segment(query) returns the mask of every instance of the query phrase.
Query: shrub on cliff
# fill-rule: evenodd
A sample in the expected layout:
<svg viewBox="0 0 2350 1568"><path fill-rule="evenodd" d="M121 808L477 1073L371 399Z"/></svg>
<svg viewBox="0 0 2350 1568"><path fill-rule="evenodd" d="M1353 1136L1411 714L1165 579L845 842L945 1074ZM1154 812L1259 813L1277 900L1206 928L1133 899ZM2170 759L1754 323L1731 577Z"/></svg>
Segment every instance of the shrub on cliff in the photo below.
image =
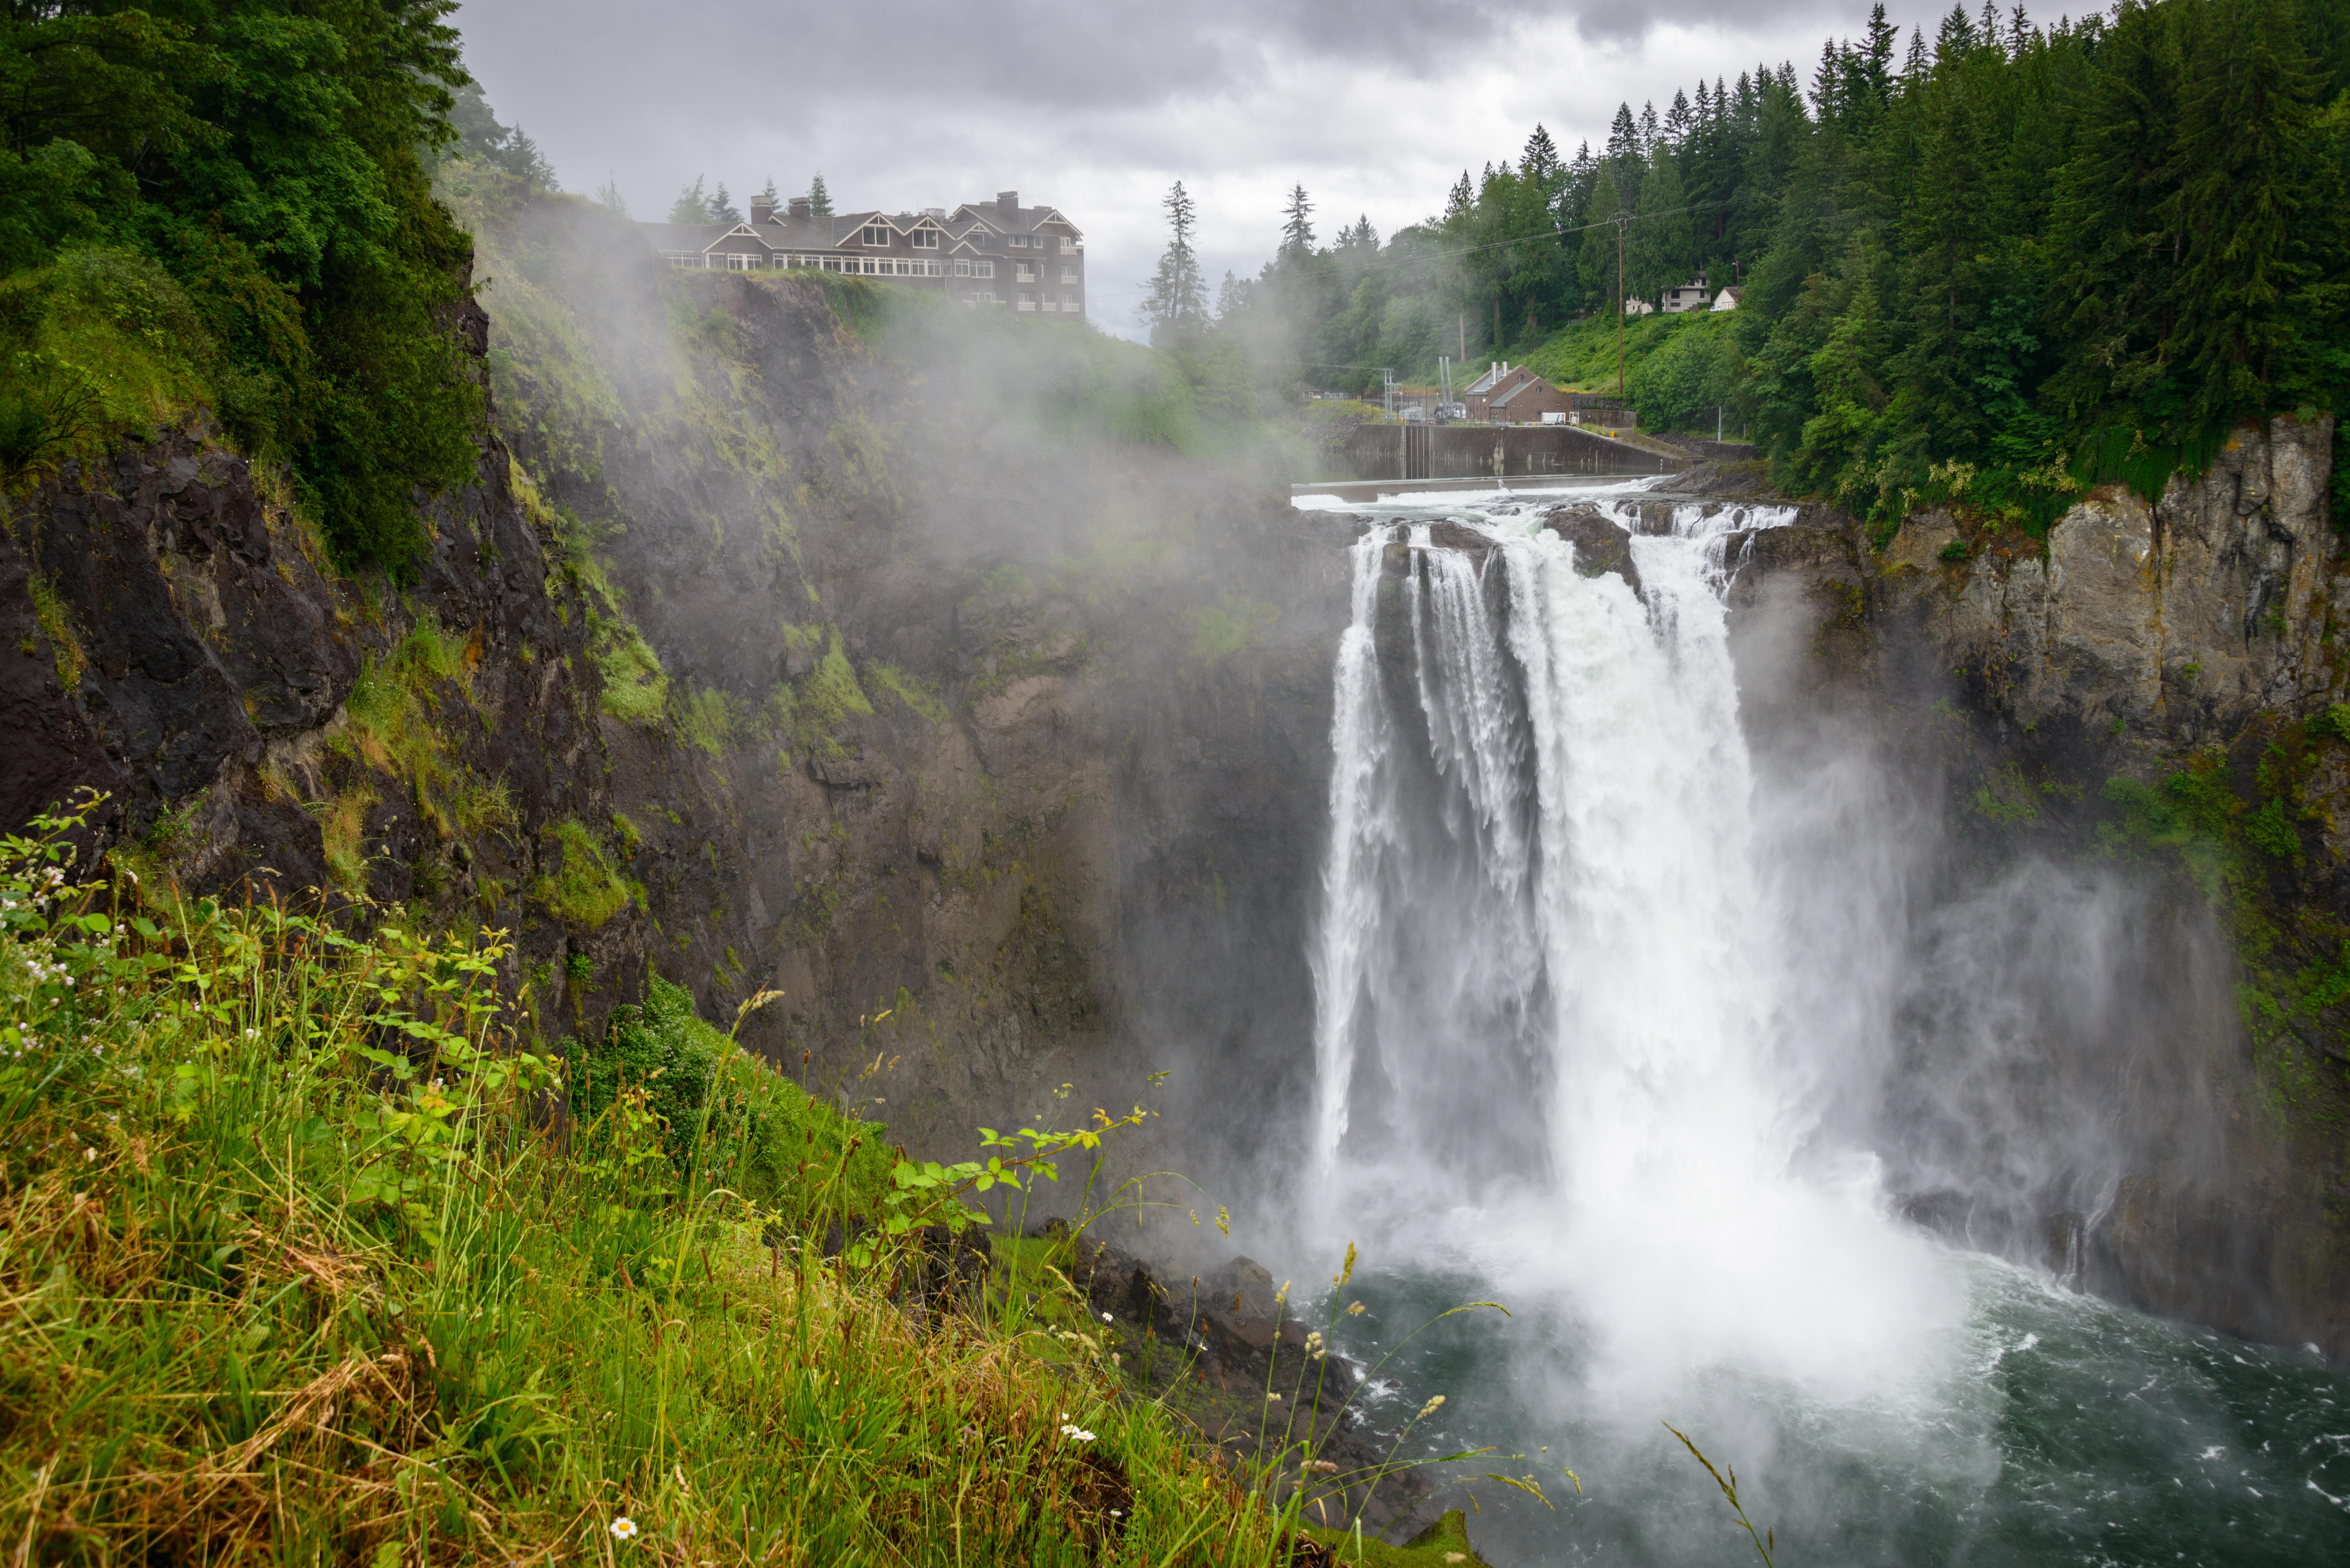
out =
<svg viewBox="0 0 2350 1568"><path fill-rule="evenodd" d="M0 407L0 483L37 462L102 447L198 400L210 403L249 453L291 464L300 502L344 562L404 568L423 545L414 497L460 483L473 472L479 395L454 341L455 313L466 296L471 248L431 195L418 153L449 140L450 87L465 82L446 0L358 0L321 9L269 0L155 0L142 9L92 5L12 6L0 29L0 270L15 287L0 318L0 354L12 361ZM146 262L178 284L172 305L190 324L168 334L111 332L81 282L94 256L131 280ZM159 291L144 284L130 308L151 314Z"/></svg>

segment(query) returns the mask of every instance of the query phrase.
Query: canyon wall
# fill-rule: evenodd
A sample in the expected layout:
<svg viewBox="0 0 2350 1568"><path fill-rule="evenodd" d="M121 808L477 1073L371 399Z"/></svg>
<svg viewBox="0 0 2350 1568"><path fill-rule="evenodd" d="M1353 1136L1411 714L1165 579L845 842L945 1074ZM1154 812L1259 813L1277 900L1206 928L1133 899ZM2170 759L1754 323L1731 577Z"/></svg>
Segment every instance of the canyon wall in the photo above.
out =
<svg viewBox="0 0 2350 1568"><path fill-rule="evenodd" d="M2050 1265L2079 1285L2235 1333L2350 1356L2350 714L2336 639L2350 583L2327 499L2333 421L2283 418L2238 432L2204 476L2173 475L2158 505L2117 486L2085 494L2042 538L1942 509L1915 514L1880 549L1848 515L1809 507L1794 527L1758 536L1732 597L1749 648L1774 650L1747 712L1760 756L1802 765L1826 733L1876 746L1907 801L1917 845L1909 977L1878 1117L1885 1145L1911 1151L1891 1176L1919 1220ZM1751 472L1716 471L1691 486L1732 493L1755 483ZM2009 995L1968 995L1971 975L2006 975Z"/></svg>
<svg viewBox="0 0 2350 1568"><path fill-rule="evenodd" d="M1170 1120L1222 1129L1187 1168L1236 1177L1259 1158L1305 1069L1286 1044L1311 1033L1302 943L1262 937L1302 930L1326 785L1329 648L1345 616L1344 580L1253 462L1186 457L1164 441L1058 430L972 393L991 378L1098 372L1050 342L964 345L948 366L891 352L851 322L875 297L806 280L674 275L600 208L494 187L452 194L482 237L483 306L467 335L494 396L476 485L431 504L431 551L412 581L338 573L285 502L283 481L225 447L201 411L103 462L68 464L12 503L0 591L13 647L0 696L12 735L0 798L12 825L85 785L107 792L89 846L195 892L316 888L513 934L509 981L546 1042L594 1033L656 973L685 986L721 1021L761 990L783 995L743 1021L744 1043L925 1156L969 1155L975 1127L1076 1120L1146 1099Z"/></svg>

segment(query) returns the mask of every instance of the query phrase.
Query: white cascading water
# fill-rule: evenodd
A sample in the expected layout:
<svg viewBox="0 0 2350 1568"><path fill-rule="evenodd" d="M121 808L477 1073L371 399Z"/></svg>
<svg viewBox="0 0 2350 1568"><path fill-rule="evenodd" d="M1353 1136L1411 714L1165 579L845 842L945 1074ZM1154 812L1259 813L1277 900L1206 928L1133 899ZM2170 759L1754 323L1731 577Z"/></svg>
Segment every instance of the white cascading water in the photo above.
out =
<svg viewBox="0 0 2350 1568"><path fill-rule="evenodd" d="M1313 966L1317 995L1315 1158L1331 1219L1434 1239L1488 1274L1567 1297L1607 1345L1601 1374L1635 1376L1719 1363L1856 1387L1893 1363L1922 1370L1918 1331L1954 1321L1963 1306L1920 1242L1882 1220L1866 1159L1819 1158L1800 1021L1787 1016L1785 934L1758 864L1754 794L1723 604L1734 537L1790 520L1792 508L1680 506L1668 533L1628 539L1640 586L1575 569L1575 546L1524 512L1455 514L1474 530L1437 545L1427 521L1373 527L1354 548L1353 618L1336 660L1330 843ZM1633 530L1632 506L1607 496L1598 508Z"/></svg>
<svg viewBox="0 0 2350 1568"><path fill-rule="evenodd" d="M1889 1215L1871 1138L1910 1172L2002 1175L1970 1150L2043 1150L2033 1127L2087 1125L2101 1103L2004 1108L2002 1063L2041 1060L2069 1026L2094 1039L2126 905L2102 885L2031 867L1918 923L1908 867L1932 844L1864 742L1832 727L1775 735L1763 769L1749 754L1725 597L1752 533L1789 521L1782 509L1677 507L1666 534L1641 535L1635 484L1567 494L1626 526L1638 590L1613 572L1588 576L1530 498L1438 496L1396 502L1354 547L1352 619L1336 660L1329 850L1310 956L1317 1006L1313 1208L1296 1239L1326 1257L1358 1239L1365 1260L1346 1290L1368 1314L1334 1317L1342 1349L1386 1370L1366 1391L1374 1425L1391 1430L1436 1393L1450 1400L1409 1432L1412 1454L1492 1453L1450 1473L1478 1502L1480 1543L1492 1562L1677 1565L1738 1558L1711 1484L1659 1423L1669 1420L1738 1469L1746 1501L1787 1556L1825 1565L2337 1561L2350 1546L2350 1380L2303 1353L2258 1350L2073 1293L2043 1271L1942 1246ZM1751 676L1799 677L1811 612L1782 623L1766 609L1739 633ZM1874 1121L1892 1042L1907 1041L1912 1121ZM1549 1488L1539 1502L1484 1480L1496 1464ZM1466 1300L1500 1300L1513 1315L1435 1316ZM2047 1147L2049 1160L2085 1158L2078 1137Z"/></svg>

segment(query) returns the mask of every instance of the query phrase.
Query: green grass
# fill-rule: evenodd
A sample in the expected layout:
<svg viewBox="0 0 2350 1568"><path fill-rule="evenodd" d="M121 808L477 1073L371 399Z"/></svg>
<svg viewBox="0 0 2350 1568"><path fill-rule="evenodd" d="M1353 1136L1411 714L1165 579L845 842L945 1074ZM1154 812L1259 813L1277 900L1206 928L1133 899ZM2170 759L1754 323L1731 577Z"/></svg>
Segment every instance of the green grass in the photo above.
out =
<svg viewBox="0 0 2350 1568"><path fill-rule="evenodd" d="M1604 312L1562 328L1527 354L1522 363L1554 385L1565 389L1612 394L1617 390L1618 340L1615 318ZM1652 355L1665 348L1677 334L1707 317L1692 313L1669 316L1656 314L1626 320L1622 336L1627 378Z"/></svg>
<svg viewBox="0 0 2350 1568"><path fill-rule="evenodd" d="M569 1064L519 1049L515 1015L496 987L510 953L494 936L430 938L391 909L341 930L274 907L130 906L99 890L40 903L59 846L0 846L0 1536L25 1563L445 1564L518 1562L1267 1564L1287 1561L1284 1523L1206 1463L1161 1410L1122 1397L1110 1367L909 1293L916 1253L898 1244L825 1251L825 1229L875 1207L880 1170L899 1191L922 1179L880 1162L878 1128L837 1117L747 1057L669 987Z"/></svg>

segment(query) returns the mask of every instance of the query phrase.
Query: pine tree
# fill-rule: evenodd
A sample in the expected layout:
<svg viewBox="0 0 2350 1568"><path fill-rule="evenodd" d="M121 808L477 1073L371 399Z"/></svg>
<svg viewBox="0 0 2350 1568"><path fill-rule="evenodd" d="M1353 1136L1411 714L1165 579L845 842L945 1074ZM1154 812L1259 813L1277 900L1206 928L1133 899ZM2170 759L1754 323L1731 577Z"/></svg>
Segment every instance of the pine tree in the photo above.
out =
<svg viewBox="0 0 2350 1568"><path fill-rule="evenodd" d="M1206 291L1191 238L1197 217L1195 204L1180 180L1174 182L1161 203L1170 225L1170 243L1149 286L1141 309L1145 319L1150 323L1152 345L1164 348L1188 347L1205 326Z"/></svg>
<svg viewBox="0 0 2350 1568"><path fill-rule="evenodd" d="M2220 423L2263 410L2297 336L2284 306L2299 279L2290 247L2292 227L2308 202L2311 182L2308 134L2317 79L2292 19L2260 0L2210 0L2190 50L2178 130L2181 213L2188 246L2178 277L2179 311L2172 356L2192 379L2192 412L2206 423Z"/></svg>
<svg viewBox="0 0 2350 1568"><path fill-rule="evenodd" d="M1627 296L1655 302L1660 291L1687 282L1691 269L1690 223L1678 170L1669 149L1660 142L1653 152L1641 185L1638 215L1627 234Z"/></svg>
<svg viewBox="0 0 2350 1568"><path fill-rule="evenodd" d="M1590 225L1582 236L1578 265L1582 298L1589 308L1599 308L1617 301L1618 277L1618 236L1614 220L1620 206L1613 160L1605 160L1599 166L1585 221Z"/></svg>
<svg viewBox="0 0 2350 1568"><path fill-rule="evenodd" d="M1686 146L1697 118L1686 93L1677 90L1663 120L1662 128L1665 141L1678 152ZM1704 89L1701 82L1699 89L1701 96Z"/></svg>
<svg viewBox="0 0 2350 1568"><path fill-rule="evenodd" d="M1824 125L1840 121L1845 110L1844 98L1845 57L1835 42L1824 45L1821 61L1814 74L1811 96L1815 120Z"/></svg>
<svg viewBox="0 0 2350 1568"><path fill-rule="evenodd" d="M1992 157L1975 74L1961 51L1939 57L1928 86L1918 188L1902 238L1909 258L1903 283L1911 316L1908 344L1896 363L1901 406L1895 410L1908 430L1922 432L1937 456L1966 450L1982 435L1970 364L1983 293L1983 265L1992 246L1988 223Z"/></svg>
<svg viewBox="0 0 2350 1568"><path fill-rule="evenodd" d="M1627 103L1620 102L1611 125L1604 156L1616 167L1618 175L1645 156L1638 123Z"/></svg>
<svg viewBox="0 0 2350 1568"><path fill-rule="evenodd" d="M1556 146L1544 126L1538 123L1525 143L1521 162L1522 176L1536 182L1547 200L1555 196L1564 170Z"/></svg>
<svg viewBox="0 0 2350 1568"><path fill-rule="evenodd" d="M810 213L816 217L828 217L833 215L833 209L827 188L822 173L819 170L813 176L809 191Z"/></svg>
<svg viewBox="0 0 2350 1568"><path fill-rule="evenodd" d="M1280 255L1285 259L1301 260L1313 255L1315 235L1310 220L1313 205L1302 182L1295 185L1284 201Z"/></svg>
<svg viewBox="0 0 2350 1568"><path fill-rule="evenodd" d="M1564 172L1561 190L1554 206L1555 214L1562 227L1578 228L1585 221L1597 171L1597 163L1586 140L1580 143L1575 157Z"/></svg>
<svg viewBox="0 0 2350 1568"><path fill-rule="evenodd" d="M688 224L706 223L712 221L709 196L704 188L703 177L699 175L690 186L682 188L670 211L667 221L672 223Z"/></svg>
<svg viewBox="0 0 2350 1568"><path fill-rule="evenodd" d="M1473 209L1475 198L1468 171L1464 168L1459 179L1448 193L1447 204L1441 221L1448 224L1456 223L1470 214Z"/></svg>
<svg viewBox="0 0 2350 1568"><path fill-rule="evenodd" d="M733 206L726 186L722 180L708 200L709 221L715 223L739 223L743 221L742 213Z"/></svg>
<svg viewBox="0 0 2350 1568"><path fill-rule="evenodd" d="M765 179L763 187L754 199L767 203L771 210L781 204L778 189L774 179L771 175Z"/></svg>

